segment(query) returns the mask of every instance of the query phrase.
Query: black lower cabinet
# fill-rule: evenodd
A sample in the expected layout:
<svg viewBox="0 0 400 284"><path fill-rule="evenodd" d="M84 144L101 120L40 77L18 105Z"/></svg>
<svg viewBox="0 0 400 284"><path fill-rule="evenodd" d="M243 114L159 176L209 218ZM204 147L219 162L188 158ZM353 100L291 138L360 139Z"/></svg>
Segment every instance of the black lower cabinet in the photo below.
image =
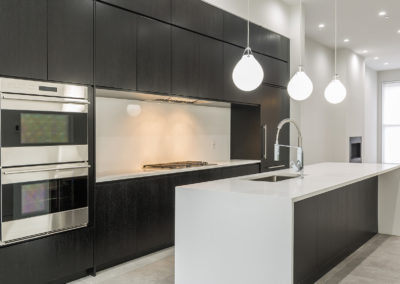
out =
<svg viewBox="0 0 400 284"><path fill-rule="evenodd" d="M194 171L174 174L100 183L96 184L96 218L95 241L95 266L97 270L103 269L134 258L174 245L175 191L176 186L244 175L259 173L260 169L260 164L249 165Z"/></svg>
<svg viewBox="0 0 400 284"><path fill-rule="evenodd" d="M85 276L89 270L93 267L93 232L91 227L70 231L23 243L0 248L0 257L1 261L0 270L0 283L9 284L16 284L27 283L32 284L55 283L65 283L71 280ZM62 274L63 278L59 279Z"/></svg>
<svg viewBox="0 0 400 284"><path fill-rule="evenodd" d="M377 178L376 177L356 183L313 197L294 203L294 283L313 283L376 234L378 230L377 186Z"/></svg>

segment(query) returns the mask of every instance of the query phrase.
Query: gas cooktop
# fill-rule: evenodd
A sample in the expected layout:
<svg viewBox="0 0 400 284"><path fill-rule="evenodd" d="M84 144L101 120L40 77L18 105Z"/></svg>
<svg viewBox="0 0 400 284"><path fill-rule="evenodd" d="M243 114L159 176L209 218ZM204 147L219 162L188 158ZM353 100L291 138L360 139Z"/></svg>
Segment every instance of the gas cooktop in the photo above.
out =
<svg viewBox="0 0 400 284"><path fill-rule="evenodd" d="M208 162L200 161L179 161L177 162L166 163L154 164L148 164L143 166L144 169L176 169L185 168L198 167L212 165L216 165L214 164L209 164Z"/></svg>

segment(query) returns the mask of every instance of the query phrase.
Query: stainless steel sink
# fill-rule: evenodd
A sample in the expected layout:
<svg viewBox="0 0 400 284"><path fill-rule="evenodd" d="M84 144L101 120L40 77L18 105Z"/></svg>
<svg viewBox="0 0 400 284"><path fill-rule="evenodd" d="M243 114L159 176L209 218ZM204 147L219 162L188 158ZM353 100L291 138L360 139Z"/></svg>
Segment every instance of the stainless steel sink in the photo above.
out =
<svg viewBox="0 0 400 284"><path fill-rule="evenodd" d="M274 182L277 182L286 180L296 178L301 176L299 175L271 175L273 176L261 177L263 178L250 179L253 181Z"/></svg>

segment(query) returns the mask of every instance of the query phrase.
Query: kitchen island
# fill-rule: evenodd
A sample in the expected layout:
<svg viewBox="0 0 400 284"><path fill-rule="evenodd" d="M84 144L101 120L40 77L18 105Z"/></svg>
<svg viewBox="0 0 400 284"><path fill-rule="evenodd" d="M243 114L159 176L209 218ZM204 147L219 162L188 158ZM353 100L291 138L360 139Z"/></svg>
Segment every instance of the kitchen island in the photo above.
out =
<svg viewBox="0 0 400 284"><path fill-rule="evenodd" d="M291 178L277 182L259 181L254 180L275 175L291 177L297 174L291 170L284 170L241 177L176 187L175 274L177 284L189 283L228 284L251 283L312 283L378 232L387 234L400 235L400 165L331 163L322 163L304 167L304 178L299 177Z"/></svg>

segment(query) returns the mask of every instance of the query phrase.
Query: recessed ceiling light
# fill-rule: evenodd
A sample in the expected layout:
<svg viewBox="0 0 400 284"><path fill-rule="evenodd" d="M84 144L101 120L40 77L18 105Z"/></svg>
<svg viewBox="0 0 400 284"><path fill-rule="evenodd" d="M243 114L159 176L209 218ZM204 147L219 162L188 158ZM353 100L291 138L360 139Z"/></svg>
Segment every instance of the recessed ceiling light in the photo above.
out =
<svg viewBox="0 0 400 284"><path fill-rule="evenodd" d="M318 25L318 28L321 29L325 28L325 24L323 23L322 23Z"/></svg>
<svg viewBox="0 0 400 284"><path fill-rule="evenodd" d="M387 12L385 11L381 11L377 14L382 17L387 15Z"/></svg>
<svg viewBox="0 0 400 284"><path fill-rule="evenodd" d="M400 29L396 32L399 34L400 34Z"/></svg>
<svg viewBox="0 0 400 284"><path fill-rule="evenodd" d="M364 54L368 53L368 50L363 50L362 53Z"/></svg>
<svg viewBox="0 0 400 284"><path fill-rule="evenodd" d="M390 64L387 62L384 63L385 66Z"/></svg>
<svg viewBox="0 0 400 284"><path fill-rule="evenodd" d="M374 57L373 59L375 60L379 60L379 57Z"/></svg>
<svg viewBox="0 0 400 284"><path fill-rule="evenodd" d="M347 43L350 41L347 37L345 40L344 38L344 42Z"/></svg>

